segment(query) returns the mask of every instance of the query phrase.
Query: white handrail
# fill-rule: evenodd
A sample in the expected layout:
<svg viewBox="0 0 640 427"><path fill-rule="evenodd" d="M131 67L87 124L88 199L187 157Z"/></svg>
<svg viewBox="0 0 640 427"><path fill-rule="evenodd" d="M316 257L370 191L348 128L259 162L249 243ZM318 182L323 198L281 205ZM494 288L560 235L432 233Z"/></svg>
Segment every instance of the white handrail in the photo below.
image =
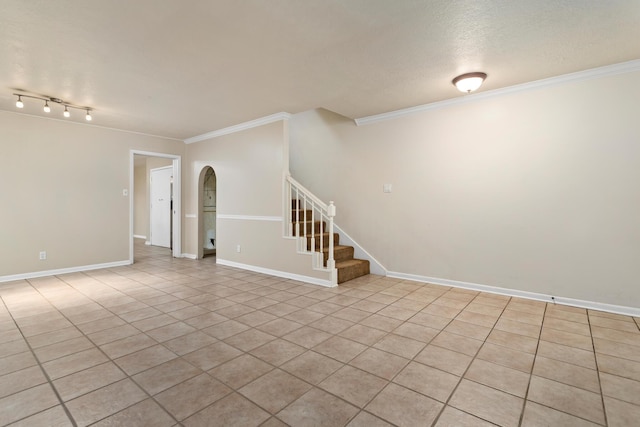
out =
<svg viewBox="0 0 640 427"><path fill-rule="evenodd" d="M297 238L298 242L298 251L304 253L310 253L312 257L312 265L314 269L330 271L332 284L337 284L337 273L334 256L334 218L336 214L336 208L332 201L327 205L288 174L285 177L285 190L286 202L285 215L288 225L285 229L286 237ZM327 258L326 264L324 261L325 233L328 233Z"/></svg>
<svg viewBox="0 0 640 427"><path fill-rule="evenodd" d="M328 207L327 205L314 195L311 192L289 175L286 175L286 179L291 185L299 190L306 195L306 197L312 200L326 211Z"/></svg>

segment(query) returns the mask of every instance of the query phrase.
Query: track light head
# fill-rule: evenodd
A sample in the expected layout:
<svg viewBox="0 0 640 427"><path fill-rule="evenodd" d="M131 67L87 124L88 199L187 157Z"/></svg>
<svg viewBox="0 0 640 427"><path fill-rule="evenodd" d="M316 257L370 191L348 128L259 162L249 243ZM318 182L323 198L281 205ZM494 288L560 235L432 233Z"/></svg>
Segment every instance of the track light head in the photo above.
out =
<svg viewBox="0 0 640 427"><path fill-rule="evenodd" d="M86 115L85 117L87 121L91 121L92 119L92 115L91 117L90 111L91 110L87 109Z"/></svg>
<svg viewBox="0 0 640 427"><path fill-rule="evenodd" d="M22 96L18 95L18 99L16 103L16 107L19 108L23 108L24 106L24 104L22 100L21 101L21 97Z"/></svg>
<svg viewBox="0 0 640 427"><path fill-rule="evenodd" d="M63 113L64 117L69 118L70 116L70 111L69 113L68 108L69 107L65 106L65 109Z"/></svg>
<svg viewBox="0 0 640 427"><path fill-rule="evenodd" d="M49 113L51 110L50 106L48 105L48 101L45 101L44 109L43 107L44 112Z"/></svg>

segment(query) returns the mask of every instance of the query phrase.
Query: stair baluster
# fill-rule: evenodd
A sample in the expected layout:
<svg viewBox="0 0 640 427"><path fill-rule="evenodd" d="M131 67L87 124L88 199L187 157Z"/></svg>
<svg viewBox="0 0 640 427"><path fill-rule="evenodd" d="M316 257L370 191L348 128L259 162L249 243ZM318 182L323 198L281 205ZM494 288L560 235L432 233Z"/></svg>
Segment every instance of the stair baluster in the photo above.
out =
<svg viewBox="0 0 640 427"><path fill-rule="evenodd" d="M334 250L334 219L336 212L336 208L333 201L330 201L328 206L327 213L329 220L329 247L327 264L327 268L331 269L335 269ZM322 224L321 227L322 230Z"/></svg>

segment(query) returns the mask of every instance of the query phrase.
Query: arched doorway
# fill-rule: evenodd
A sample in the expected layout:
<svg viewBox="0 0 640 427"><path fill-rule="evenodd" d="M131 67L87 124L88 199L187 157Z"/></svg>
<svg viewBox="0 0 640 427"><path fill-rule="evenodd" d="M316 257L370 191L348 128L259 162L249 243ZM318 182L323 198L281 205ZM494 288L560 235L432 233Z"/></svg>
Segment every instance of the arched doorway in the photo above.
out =
<svg viewBox="0 0 640 427"><path fill-rule="evenodd" d="M216 252L216 215L217 210L216 195L217 180L213 167L207 166L200 172L199 187L200 202L199 205L200 209L199 222L199 239L198 258L203 258L209 256L215 256Z"/></svg>

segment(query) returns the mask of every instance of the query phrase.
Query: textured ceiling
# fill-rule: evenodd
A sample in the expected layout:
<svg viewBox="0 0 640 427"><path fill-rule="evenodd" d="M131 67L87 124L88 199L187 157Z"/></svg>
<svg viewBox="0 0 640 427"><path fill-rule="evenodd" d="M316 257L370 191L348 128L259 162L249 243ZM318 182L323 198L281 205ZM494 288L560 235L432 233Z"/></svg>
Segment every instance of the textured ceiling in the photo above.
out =
<svg viewBox="0 0 640 427"><path fill-rule="evenodd" d="M295 113L322 106L353 119L461 96L451 84L452 77L468 71L484 71L490 76L480 90L484 91L640 58L640 0L503 0L499 1L321 0L214 0L205 1L135 0L83 1L69 0L1 0L0 11L0 109L16 111L13 91L22 90L51 96L95 108L93 124L183 139L283 111ZM44 115L41 103L25 100L24 114ZM62 117L55 105L50 117ZM79 111L70 120L84 121Z"/></svg>

